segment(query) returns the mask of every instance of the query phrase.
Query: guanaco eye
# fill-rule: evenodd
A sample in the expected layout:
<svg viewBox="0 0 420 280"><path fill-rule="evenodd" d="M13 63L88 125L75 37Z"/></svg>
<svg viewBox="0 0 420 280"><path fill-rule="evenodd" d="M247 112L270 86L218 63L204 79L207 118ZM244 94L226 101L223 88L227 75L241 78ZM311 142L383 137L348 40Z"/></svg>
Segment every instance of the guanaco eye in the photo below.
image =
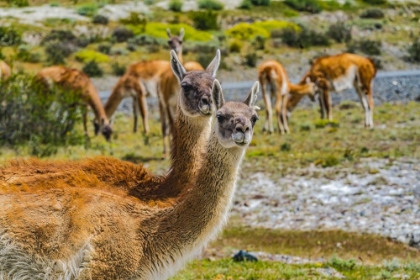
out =
<svg viewBox="0 0 420 280"><path fill-rule="evenodd" d="M181 84L181 86L184 91L184 92L188 92L188 91L192 90L192 86L186 83L182 83L184 84Z"/></svg>
<svg viewBox="0 0 420 280"><path fill-rule="evenodd" d="M251 119L252 125L253 126L254 126L256 122L259 118L258 117L254 115L254 117L253 115Z"/></svg>
<svg viewBox="0 0 420 280"><path fill-rule="evenodd" d="M217 115L216 117L219 123L222 123L223 122L225 118L221 115Z"/></svg>

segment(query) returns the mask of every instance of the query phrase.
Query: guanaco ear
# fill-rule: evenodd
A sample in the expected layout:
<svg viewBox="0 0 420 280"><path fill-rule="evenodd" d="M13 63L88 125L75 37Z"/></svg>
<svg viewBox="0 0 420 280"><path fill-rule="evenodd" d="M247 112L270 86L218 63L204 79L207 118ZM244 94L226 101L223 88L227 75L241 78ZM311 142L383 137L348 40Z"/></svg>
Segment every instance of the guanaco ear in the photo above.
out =
<svg viewBox="0 0 420 280"><path fill-rule="evenodd" d="M212 98L217 110L221 108L223 106L225 102L221 85L217 79L215 79L213 83L212 92Z"/></svg>
<svg viewBox="0 0 420 280"><path fill-rule="evenodd" d="M214 78L216 77L216 73L219 67L220 63L220 50L217 50L215 58L213 59L206 69L206 72L210 73Z"/></svg>
<svg viewBox="0 0 420 280"><path fill-rule="evenodd" d="M179 60L174 50L171 50L170 54L171 58L170 62L173 72L178 79L180 83L181 83L187 72L186 70Z"/></svg>
<svg viewBox="0 0 420 280"><path fill-rule="evenodd" d="M180 41L184 41L183 40L185 34L185 31L183 27L182 29L181 27L180 32L178 37Z"/></svg>
<svg viewBox="0 0 420 280"><path fill-rule="evenodd" d="M250 107L254 107L255 104L257 99L257 94L259 91L259 83L257 80L252 87L250 92L247 98L244 102L246 104Z"/></svg>
<svg viewBox="0 0 420 280"><path fill-rule="evenodd" d="M171 32L169 28L166 28L166 32L169 38L171 38L172 37Z"/></svg>

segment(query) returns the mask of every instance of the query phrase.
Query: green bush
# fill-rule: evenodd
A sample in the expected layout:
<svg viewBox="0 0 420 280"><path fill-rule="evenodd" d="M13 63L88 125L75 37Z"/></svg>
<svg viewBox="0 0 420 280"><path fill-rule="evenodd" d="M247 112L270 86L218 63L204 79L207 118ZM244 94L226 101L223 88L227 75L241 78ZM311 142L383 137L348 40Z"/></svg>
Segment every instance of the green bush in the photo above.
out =
<svg viewBox="0 0 420 280"><path fill-rule="evenodd" d="M302 11L312 13L318 13L321 11L321 7L320 6L316 0L285 0L284 3L290 7L298 11Z"/></svg>
<svg viewBox="0 0 420 280"><path fill-rule="evenodd" d="M222 10L224 7L224 5L220 2L216 0L199 0L197 1L199 9L217 10Z"/></svg>
<svg viewBox="0 0 420 280"><path fill-rule="evenodd" d="M241 9L246 10L250 10L253 6L252 2L250 1L252 0L243 0L239 6L238 8Z"/></svg>
<svg viewBox="0 0 420 280"><path fill-rule="evenodd" d="M46 59L48 63L53 65L60 64L64 64L65 62L65 58L66 58L75 51L71 48L71 46L65 43L61 42L51 42L46 45L45 48Z"/></svg>
<svg viewBox="0 0 420 280"><path fill-rule="evenodd" d="M251 52L253 53L249 53L245 55L245 65L249 66L250 67L256 67L257 63L258 56L257 55L255 52Z"/></svg>
<svg viewBox="0 0 420 280"><path fill-rule="evenodd" d="M0 26L0 46L8 46L17 45L21 43L21 33L16 30L12 27L4 26Z"/></svg>
<svg viewBox="0 0 420 280"><path fill-rule="evenodd" d="M95 15L99 9L98 4L94 3L86 3L77 7L76 11L79 15L91 17Z"/></svg>
<svg viewBox="0 0 420 280"><path fill-rule="evenodd" d="M328 36L334 40L339 43L346 42L350 41L352 39L351 30L351 26L346 25L344 22L337 22L337 23L330 25L328 30L327 32L327 36Z"/></svg>
<svg viewBox="0 0 420 280"><path fill-rule="evenodd" d="M6 0L6 2L10 5L18 7L24 7L29 6L29 1L27 0Z"/></svg>
<svg viewBox="0 0 420 280"><path fill-rule="evenodd" d="M329 46L330 42L328 38L325 34L304 28L299 32L292 28L288 28L283 30L282 35L282 41L287 45L292 47L296 47L303 48L313 46Z"/></svg>
<svg viewBox="0 0 420 280"><path fill-rule="evenodd" d="M348 260L344 260L340 259L335 256L333 256L327 263L328 265L333 267L339 271L351 271L355 269L356 268L356 264L355 260L352 259Z"/></svg>
<svg viewBox="0 0 420 280"><path fill-rule="evenodd" d="M126 18L120 19L120 23L124 24L125 25L131 25L140 26L144 29L147 23L147 19L146 18L143 14L135 12L130 12L129 16Z"/></svg>
<svg viewBox="0 0 420 280"><path fill-rule="evenodd" d="M253 47L258 50L264 50L265 48L265 46L266 38L263 37L259 35L257 35L252 42Z"/></svg>
<svg viewBox="0 0 420 280"><path fill-rule="evenodd" d="M128 40L127 43L128 44L140 46L167 46L167 40L165 40L161 38L157 38L147 35L138 35Z"/></svg>
<svg viewBox="0 0 420 280"><path fill-rule="evenodd" d="M91 60L84 65L82 69L83 72L90 77L102 77L104 73L103 72L103 71L95 60Z"/></svg>
<svg viewBox="0 0 420 280"><path fill-rule="evenodd" d="M256 6L269 6L270 4L270 0L251 0L251 3Z"/></svg>
<svg viewBox="0 0 420 280"><path fill-rule="evenodd" d="M387 3L387 0L364 0L362 1L368 4L375 5L382 5Z"/></svg>
<svg viewBox="0 0 420 280"><path fill-rule="evenodd" d="M97 48L98 52L102 53L106 55L109 55L111 50L111 47L113 47L109 44L99 44Z"/></svg>
<svg viewBox="0 0 420 280"><path fill-rule="evenodd" d="M270 34L267 30L261 27L256 26L252 24L246 23L240 23L227 30L226 29L226 34L231 37L241 40L250 40L254 38L258 35L263 37L265 38L269 38Z"/></svg>
<svg viewBox="0 0 420 280"><path fill-rule="evenodd" d="M114 75L119 76L123 76L125 74L126 70L126 66L124 65L122 65L117 62L111 64L112 72Z"/></svg>
<svg viewBox="0 0 420 280"><path fill-rule="evenodd" d="M272 20L267 20L269 21L264 21L254 22L253 24L254 26L262 28L270 32L274 30L280 30L288 28L296 29L294 30L299 31L301 30L301 27L298 25L294 23L286 21Z"/></svg>
<svg viewBox="0 0 420 280"><path fill-rule="evenodd" d="M362 18L375 19L379 19L384 18L384 13L379 9L368 9L364 11L360 14L361 19Z"/></svg>
<svg viewBox="0 0 420 280"><path fill-rule="evenodd" d="M108 17L101 15L95 15L92 19L92 23L96 24L107 25L108 25L109 21Z"/></svg>
<svg viewBox="0 0 420 280"><path fill-rule="evenodd" d="M78 51L75 55L76 60L80 61L85 63L90 61L94 61L98 63L104 63L109 61L109 57L106 55L102 53L97 52L93 50L85 49Z"/></svg>
<svg viewBox="0 0 420 280"><path fill-rule="evenodd" d="M182 0L170 0L168 6L169 10L176 12L180 12L182 10L183 2Z"/></svg>
<svg viewBox="0 0 420 280"><path fill-rule="evenodd" d="M135 26L131 25L126 26L132 30L135 35L146 35L157 38L161 38L167 40L168 36L167 35L166 29L169 28L172 34L178 34L180 29L184 27L185 33L184 41L196 41L205 42L209 41L213 39L213 35L211 33L204 31L199 31L195 29L189 25L185 24L169 24L157 22L148 22L144 30Z"/></svg>
<svg viewBox="0 0 420 280"><path fill-rule="evenodd" d="M420 40L418 39L416 39L408 49L408 55L409 53L408 59L411 61L416 62L420 62Z"/></svg>
<svg viewBox="0 0 420 280"><path fill-rule="evenodd" d="M111 36L118 42L125 42L129 39L133 37L134 37L134 33L131 29L124 27L118 27L114 29Z"/></svg>
<svg viewBox="0 0 420 280"><path fill-rule="evenodd" d="M18 48L16 55L16 58L21 61L33 63L37 63L41 61L41 57L39 53L32 52L29 46L27 45L20 45Z"/></svg>
<svg viewBox="0 0 420 280"><path fill-rule="evenodd" d="M0 96L2 96L2 106L0 106L0 145L7 145L16 148L22 146L30 146L32 155L41 156L48 156L56 152L57 147L82 144L86 141L82 134L75 129L75 125L81 121L81 112L86 106L74 106L74 104L80 102L80 93L66 90L56 87L46 92L45 87L32 77L26 74L19 74L13 76L5 83L0 86Z"/></svg>
<svg viewBox="0 0 420 280"><path fill-rule="evenodd" d="M241 50L243 45L242 41L237 39L234 39L229 42L229 51L231 52L235 52L239 53Z"/></svg>
<svg viewBox="0 0 420 280"><path fill-rule="evenodd" d="M201 11L191 12L190 11L189 16L193 21L193 25L196 29L201 30L219 30L220 28L218 21L218 17L217 13L209 10L210 11Z"/></svg>
<svg viewBox="0 0 420 280"><path fill-rule="evenodd" d="M217 51L216 50L220 48L219 44L215 42L204 43L200 42L189 42L183 46L183 52L188 53L190 52L195 53L204 53L213 54Z"/></svg>
<svg viewBox="0 0 420 280"><path fill-rule="evenodd" d="M363 39L358 42L359 46L359 49L364 53L370 55L380 55L381 53L381 41L376 41L368 39Z"/></svg>

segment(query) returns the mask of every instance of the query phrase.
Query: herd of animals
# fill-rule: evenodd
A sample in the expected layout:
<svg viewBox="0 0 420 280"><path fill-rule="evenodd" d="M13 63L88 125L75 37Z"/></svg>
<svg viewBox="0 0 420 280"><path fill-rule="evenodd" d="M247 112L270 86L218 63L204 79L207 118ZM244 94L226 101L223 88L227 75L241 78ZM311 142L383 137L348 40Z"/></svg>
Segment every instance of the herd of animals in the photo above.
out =
<svg viewBox="0 0 420 280"><path fill-rule="evenodd" d="M354 88L358 95L365 113L365 127L373 127L373 104L372 82L376 74L376 68L370 59L354 54L344 53L339 55L320 57L313 62L311 68L298 84L291 83L284 67L278 62L274 60L269 60L260 64L258 68L258 79L261 85L263 100L265 104L266 116L263 130L273 133L273 110L271 102L274 101L275 117L279 133L289 133L288 118L293 110L304 96L308 96L313 102L317 94L321 110L321 118L327 118L332 122L332 112L331 91L339 92L349 88ZM169 62L165 60L141 61L130 66L114 87L110 96L104 106L101 102L98 93L88 76L79 70L62 66L53 66L42 69L36 76L49 87L54 83L63 87L83 92L81 98L86 105L92 108L95 116L94 123L95 134L102 133L108 141L111 137L112 131L111 118L124 98L132 97L134 124L133 131L137 132L139 111L143 122L143 131L146 135L149 131L148 120L148 112L146 99L149 95L158 97L161 126L163 138L163 156L168 158L169 150L169 140L174 121L178 93L180 86L178 80L171 70ZM184 30L177 36L173 36L168 28L167 33L169 38L168 42L170 49L175 51L182 63L182 44L184 36ZM0 61L0 77L7 78L11 73L10 68L5 62ZM205 70L198 62L186 62L184 66L187 71ZM87 109L83 116L84 132L88 134L87 123Z"/></svg>
<svg viewBox="0 0 420 280"><path fill-rule="evenodd" d="M181 50L183 35L182 30L180 36L170 36L171 56L170 61L148 61L131 65L115 87L107 103L102 106L97 92L87 76L78 70L55 66L43 69L37 76L47 84L54 82L65 87L82 90L82 99L93 109L95 116L95 130L109 139L112 132L110 118L123 98L133 96L134 132L137 128L137 111L143 116L144 132L148 133L146 97L153 89L159 100L163 134L171 144L171 166L166 176L155 176L142 166L109 157L101 157L76 161L43 161L36 159L17 159L3 164L0 169L0 279L165 279L173 275L204 248L225 224L232 201L241 161L253 135L255 123L258 119L256 101L260 85L266 106L267 118L264 128L272 132L270 95L275 98L276 117L280 132L288 132L287 115L306 94L312 98L318 93L322 111L332 118L329 91L338 91L353 85L359 95L366 114L365 125L372 128L372 96L371 83L376 71L370 60L351 54L345 54L317 59L308 73L298 85L291 84L284 69L277 61L268 61L260 65L258 79L244 101L225 101L222 88L216 77L221 58L219 50L205 70L196 62L183 63ZM0 63L3 79L9 71ZM270 94L266 94L266 85L270 90ZM88 128L84 116L84 129Z"/></svg>

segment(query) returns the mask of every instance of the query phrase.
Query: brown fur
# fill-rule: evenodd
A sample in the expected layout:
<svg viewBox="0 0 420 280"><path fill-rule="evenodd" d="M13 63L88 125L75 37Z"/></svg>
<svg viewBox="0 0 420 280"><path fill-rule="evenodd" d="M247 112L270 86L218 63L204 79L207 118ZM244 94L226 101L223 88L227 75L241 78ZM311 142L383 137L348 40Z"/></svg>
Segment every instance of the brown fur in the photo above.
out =
<svg viewBox="0 0 420 280"><path fill-rule="evenodd" d="M158 207L139 202L135 196L128 195L124 190L125 184L116 191L110 191L106 188L91 186L83 180L76 183L76 176L63 186L55 186L54 178L47 186L8 191L0 190L0 204L5 206L0 209L0 248L2 252L0 259L0 276L17 277L26 277L32 279L57 278L61 277L83 279L164 279L172 275L210 240L220 229L226 219L233 195L237 174L245 149L251 138L247 137L247 144L232 144L232 133L238 133L239 129L252 137L255 97L247 98L246 104L227 103L217 113L239 121L226 122L223 126L216 123L207 151L204 165L193 180L187 184L175 205L166 205ZM104 164L109 164L112 170L116 167L111 160L101 158L95 169ZM11 163L7 168L26 167L20 163ZM35 170L43 164L35 161L29 169ZM55 167L48 164L44 164L59 173L64 166ZM137 174L137 167L127 164L128 169ZM223 98L217 97L215 104L221 105ZM123 181L127 177L123 176L114 181ZM92 166L92 162L80 169L88 170L87 166ZM75 167L70 162L69 169L73 171ZM17 173L26 172L20 168ZM185 118L186 121L197 118ZM109 183L115 180L107 178ZM250 95L256 94L254 89Z"/></svg>
<svg viewBox="0 0 420 280"><path fill-rule="evenodd" d="M280 133L289 133L287 114L290 107L288 104L288 99L296 97L301 98L306 95L314 96L316 88L313 83L298 84L298 85L291 83L283 66L278 61L270 60L259 65L258 70L258 78L261 85L262 93L266 108L266 121L264 126L264 130L268 130L271 134L273 132L272 121L271 97L275 99L276 118L278 127ZM271 95L266 94L266 85L270 86Z"/></svg>
<svg viewBox="0 0 420 280"><path fill-rule="evenodd" d="M352 87L354 87L359 96L365 112L365 127L373 127L373 109L374 105L373 100L372 83L377 71L371 59L357 55L348 53L344 53L338 55L322 57L315 60L312 65L309 71L301 82L302 84L308 76L312 82L315 82L320 90L321 117L325 118L325 110L329 120L332 121L332 108L331 99L329 91L340 91ZM341 81L346 80L346 84L334 84ZM294 103L298 104L295 100Z"/></svg>
<svg viewBox="0 0 420 280"><path fill-rule="evenodd" d="M81 99L83 103L91 107L95 116L95 135L100 130L105 137L109 140L112 131L109 120L105 113L105 111L100 99L99 94L87 75L77 69L69 68L62 66L53 66L42 69L37 75L37 78L47 86L49 86L52 82L66 89L79 91L81 94ZM83 121L85 133L87 134L87 110L83 117Z"/></svg>
<svg viewBox="0 0 420 280"><path fill-rule="evenodd" d="M4 80L8 79L11 75L11 69L7 63L3 61L0 60L0 80Z"/></svg>

